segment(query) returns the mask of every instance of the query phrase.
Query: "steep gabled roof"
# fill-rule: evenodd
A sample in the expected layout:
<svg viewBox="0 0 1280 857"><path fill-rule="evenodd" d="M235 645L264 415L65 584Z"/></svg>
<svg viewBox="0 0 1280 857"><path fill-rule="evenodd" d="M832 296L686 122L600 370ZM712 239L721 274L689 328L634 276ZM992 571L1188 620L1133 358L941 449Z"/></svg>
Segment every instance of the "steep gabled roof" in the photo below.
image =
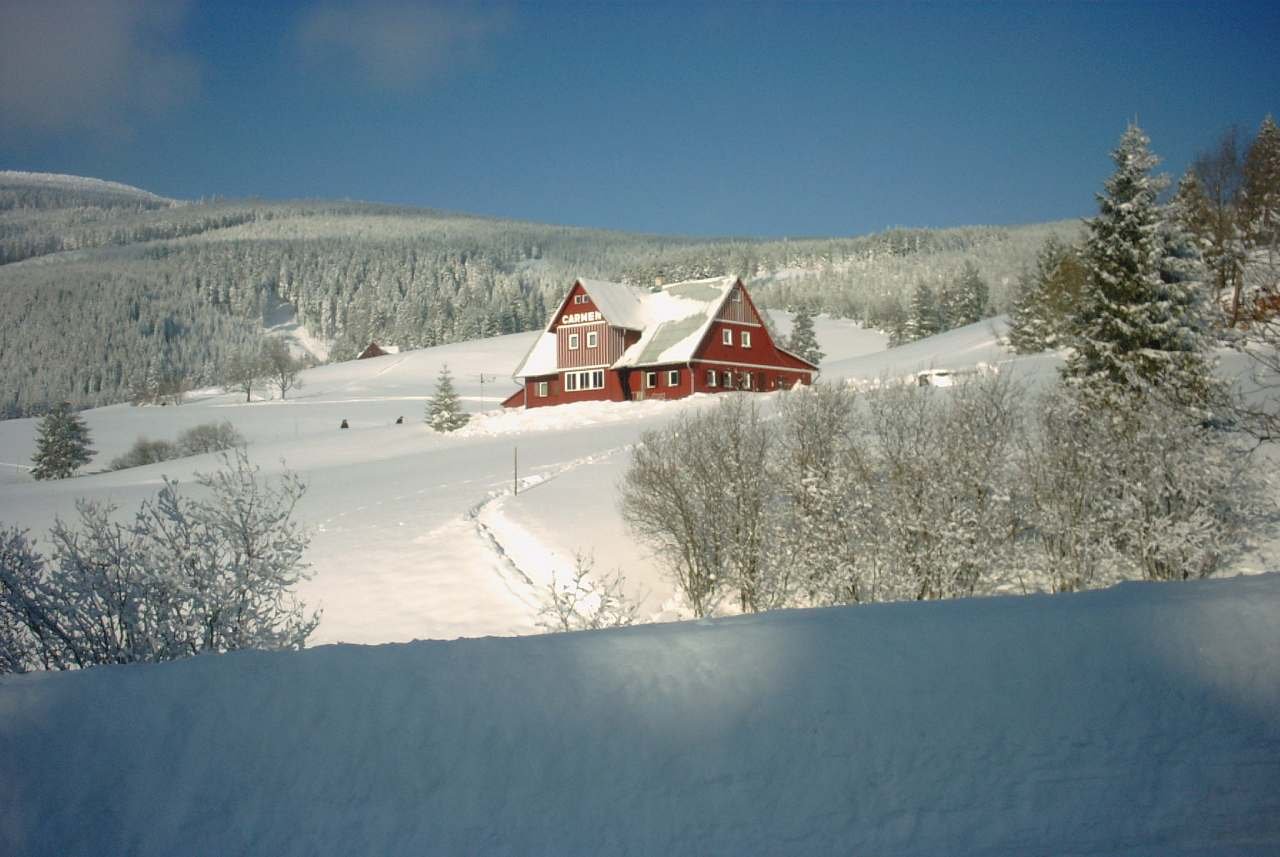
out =
<svg viewBox="0 0 1280 857"><path fill-rule="evenodd" d="M639 340L625 351L614 367L634 367L687 361L691 359L739 278L729 276L673 283L648 296L645 302L648 321Z"/></svg>
<svg viewBox="0 0 1280 857"><path fill-rule="evenodd" d="M574 285L581 285L594 304L611 326L634 330L643 330L645 324L644 303L648 293L624 284L598 280L579 278Z"/></svg>

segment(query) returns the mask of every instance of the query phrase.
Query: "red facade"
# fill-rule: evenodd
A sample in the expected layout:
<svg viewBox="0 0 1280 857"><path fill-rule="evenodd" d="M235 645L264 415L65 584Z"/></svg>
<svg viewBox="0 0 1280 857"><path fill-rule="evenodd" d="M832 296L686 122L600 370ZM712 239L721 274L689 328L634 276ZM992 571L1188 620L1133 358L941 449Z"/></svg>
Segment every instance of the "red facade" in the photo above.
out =
<svg viewBox="0 0 1280 857"><path fill-rule="evenodd" d="M706 299L706 319L684 343L661 351L665 360L645 361L629 354L628 349L647 347L641 340L647 331L627 328L606 317L581 280L574 283L543 335L554 337L554 366L540 365L538 373L518 375L524 386L503 405L532 407L596 400L616 401L682 398L693 394L741 390L766 392L812 382L818 367L776 346L740 279L717 292L703 281L665 287L676 293L683 286L696 295L712 295ZM539 344L550 352L550 340ZM688 324L693 316L679 322Z"/></svg>

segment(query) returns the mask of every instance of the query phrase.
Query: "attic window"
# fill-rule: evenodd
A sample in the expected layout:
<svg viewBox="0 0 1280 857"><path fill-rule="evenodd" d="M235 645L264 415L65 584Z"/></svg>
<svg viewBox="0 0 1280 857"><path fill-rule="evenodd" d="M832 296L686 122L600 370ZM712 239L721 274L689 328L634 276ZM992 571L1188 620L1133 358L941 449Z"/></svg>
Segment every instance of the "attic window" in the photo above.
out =
<svg viewBox="0 0 1280 857"><path fill-rule="evenodd" d="M574 296L574 303L579 305L588 303L590 298L585 294L578 294Z"/></svg>
<svg viewBox="0 0 1280 857"><path fill-rule="evenodd" d="M730 301L737 303L742 301L741 291L735 288L730 295Z"/></svg>
<svg viewBox="0 0 1280 857"><path fill-rule="evenodd" d="M729 346L733 346L733 335L732 330L725 328L722 331L722 343Z"/></svg>

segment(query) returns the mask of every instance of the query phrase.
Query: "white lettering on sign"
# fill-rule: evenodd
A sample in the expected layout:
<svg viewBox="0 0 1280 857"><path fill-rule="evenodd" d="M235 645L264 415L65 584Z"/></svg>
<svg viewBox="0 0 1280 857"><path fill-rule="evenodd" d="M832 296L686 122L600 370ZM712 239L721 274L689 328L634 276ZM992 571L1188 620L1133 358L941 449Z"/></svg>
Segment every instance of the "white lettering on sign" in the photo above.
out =
<svg viewBox="0 0 1280 857"><path fill-rule="evenodd" d="M567 314L562 315L562 324L570 324L582 322L588 322L599 321L603 318L600 312L596 311L586 312Z"/></svg>

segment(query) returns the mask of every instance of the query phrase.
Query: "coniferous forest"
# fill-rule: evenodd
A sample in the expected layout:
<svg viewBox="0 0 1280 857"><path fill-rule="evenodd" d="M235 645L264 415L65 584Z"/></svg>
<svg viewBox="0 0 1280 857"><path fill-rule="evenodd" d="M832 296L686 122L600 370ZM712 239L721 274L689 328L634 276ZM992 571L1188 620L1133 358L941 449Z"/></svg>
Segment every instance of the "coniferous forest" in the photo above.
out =
<svg viewBox="0 0 1280 857"><path fill-rule="evenodd" d="M569 282L580 275L639 283L734 273L748 277L755 297L765 306L826 312L892 330L906 323L912 291L924 283L939 294L977 271L991 290L983 315L1005 310L1014 284L1048 235L1074 241L1080 224L1070 221L1035 226L897 229L860 237L791 239L687 238L548 225L356 202L174 201L123 185L75 177L0 171L0 417L40 414L59 401L86 407L128 400L132 391L159 377L188 387L219 383L234 356L256 346L265 326L292 318L329 346L330 359L352 359L372 340L413 348L540 328Z"/></svg>

